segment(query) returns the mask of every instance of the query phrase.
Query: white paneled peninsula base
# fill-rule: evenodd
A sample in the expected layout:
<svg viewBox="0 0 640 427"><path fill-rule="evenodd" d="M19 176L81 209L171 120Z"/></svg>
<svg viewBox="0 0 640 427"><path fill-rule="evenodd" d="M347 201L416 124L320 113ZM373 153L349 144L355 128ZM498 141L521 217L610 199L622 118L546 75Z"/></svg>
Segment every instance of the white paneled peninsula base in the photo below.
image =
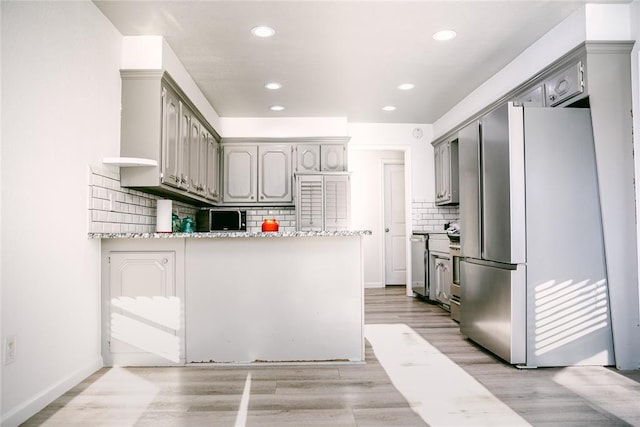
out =
<svg viewBox="0 0 640 427"><path fill-rule="evenodd" d="M341 231L335 232L147 234L89 234L93 238L102 238L103 326L103 354L105 365L138 366L179 365L201 363L234 363L364 361L364 316L362 239L369 231Z"/></svg>

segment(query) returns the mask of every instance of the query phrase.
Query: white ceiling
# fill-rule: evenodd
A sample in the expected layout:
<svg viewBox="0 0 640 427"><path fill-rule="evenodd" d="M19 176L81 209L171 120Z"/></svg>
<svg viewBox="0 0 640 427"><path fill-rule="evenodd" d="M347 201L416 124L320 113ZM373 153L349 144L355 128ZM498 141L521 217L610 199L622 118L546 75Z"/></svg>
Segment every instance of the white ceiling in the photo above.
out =
<svg viewBox="0 0 640 427"><path fill-rule="evenodd" d="M350 122L405 123L432 123L473 90L507 64L526 48L586 2L582 0L520 1L460 1L446 0L400 1L309 1L95 1L95 4L123 35L163 35L220 117L347 117ZM271 39L259 39L251 35L250 29L257 25L269 25L277 31ZM440 29L454 29L459 34L454 40L446 42L433 41L432 34ZM284 84L280 90L268 91L263 85L271 80ZM416 85L412 91L399 91L397 85L409 82ZM285 111L273 112L267 107L275 104L285 106ZM398 108L390 113L380 110L384 105L393 105Z"/></svg>

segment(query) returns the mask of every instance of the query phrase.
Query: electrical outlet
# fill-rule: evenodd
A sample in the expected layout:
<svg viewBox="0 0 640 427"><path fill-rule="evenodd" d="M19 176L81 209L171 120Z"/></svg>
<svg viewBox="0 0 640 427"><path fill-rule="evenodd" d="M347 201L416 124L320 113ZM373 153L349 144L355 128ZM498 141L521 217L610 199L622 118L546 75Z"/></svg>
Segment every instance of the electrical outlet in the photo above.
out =
<svg viewBox="0 0 640 427"><path fill-rule="evenodd" d="M16 336L11 336L4 339L4 364L7 365L16 361Z"/></svg>

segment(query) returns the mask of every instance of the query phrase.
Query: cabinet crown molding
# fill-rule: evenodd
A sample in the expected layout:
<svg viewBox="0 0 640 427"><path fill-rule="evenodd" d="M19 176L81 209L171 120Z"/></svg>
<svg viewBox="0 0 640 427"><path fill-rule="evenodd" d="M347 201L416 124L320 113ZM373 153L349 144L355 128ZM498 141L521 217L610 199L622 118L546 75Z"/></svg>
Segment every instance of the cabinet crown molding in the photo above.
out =
<svg viewBox="0 0 640 427"><path fill-rule="evenodd" d="M351 138L347 136L327 136L325 137L224 137L220 139L220 143L279 143L302 144L347 144Z"/></svg>

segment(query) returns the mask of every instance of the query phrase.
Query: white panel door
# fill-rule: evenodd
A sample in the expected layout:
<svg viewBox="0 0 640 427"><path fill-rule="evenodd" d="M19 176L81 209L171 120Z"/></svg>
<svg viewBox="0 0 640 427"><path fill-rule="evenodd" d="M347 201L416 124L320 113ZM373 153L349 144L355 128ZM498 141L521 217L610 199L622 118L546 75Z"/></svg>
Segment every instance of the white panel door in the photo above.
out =
<svg viewBox="0 0 640 427"><path fill-rule="evenodd" d="M405 203L404 164L384 164L384 221L385 272L385 285L401 285L406 283L406 252Z"/></svg>

